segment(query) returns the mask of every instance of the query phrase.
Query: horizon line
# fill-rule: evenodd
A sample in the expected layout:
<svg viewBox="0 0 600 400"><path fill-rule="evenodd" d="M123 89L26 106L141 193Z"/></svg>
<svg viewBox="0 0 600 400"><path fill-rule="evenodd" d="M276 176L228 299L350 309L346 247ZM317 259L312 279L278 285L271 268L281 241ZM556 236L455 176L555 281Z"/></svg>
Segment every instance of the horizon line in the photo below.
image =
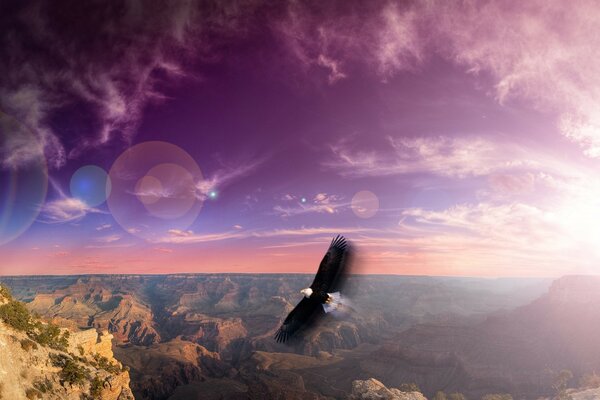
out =
<svg viewBox="0 0 600 400"><path fill-rule="evenodd" d="M123 276L140 276L149 277L172 276L196 276L219 275L226 275L233 276L238 275L249 276L253 275L300 276L313 276L317 273L289 272L188 272L184 272L178 273L92 273L70 274L28 274L6 275L0 274L0 280L4 278L38 278L51 277L55 278L62 277L100 277ZM383 277L409 277L432 278L456 278L479 279L556 279L564 277L571 276L600 277L600 274L568 274L556 276L484 276L462 275L421 275L415 274L353 273L348 276Z"/></svg>

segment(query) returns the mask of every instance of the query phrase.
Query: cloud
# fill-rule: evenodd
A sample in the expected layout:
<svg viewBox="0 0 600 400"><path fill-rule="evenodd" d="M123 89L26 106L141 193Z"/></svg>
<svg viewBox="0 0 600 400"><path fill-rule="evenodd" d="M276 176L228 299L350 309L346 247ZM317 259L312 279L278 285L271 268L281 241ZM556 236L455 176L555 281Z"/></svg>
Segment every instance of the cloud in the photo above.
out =
<svg viewBox="0 0 600 400"><path fill-rule="evenodd" d="M383 81L405 71L417 69L436 57L441 57L463 68L490 88L490 92L502 105L514 100L525 101L541 110L556 115L558 128L565 137L580 145L586 155L595 158L600 157L600 81L600 60L589 55L600 51L600 21L594 17L600 10L600 5L592 0L584 0L572 4L568 2L536 0L525 2L515 0L501 1L470 1L454 2L434 0L401 4L392 2L344 2L344 8L335 2L317 6L311 2L289 3L284 19L274 25L289 54L308 76L312 76L321 69L330 84L349 78L359 70L378 77Z"/></svg>
<svg viewBox="0 0 600 400"><path fill-rule="evenodd" d="M52 167L59 168L70 158L76 157L87 149L103 145L115 140L125 145L131 143L146 104L165 101L165 88L184 79L196 79L188 66L198 61L215 62L218 46L234 37L243 37L251 12L260 2L215 2L209 6L197 0L170 3L126 1L112 4L81 2L58 5L35 0L30 2L0 6L0 58L5 61L0 66L0 108L16 118L35 135L14 135L8 140L10 147L22 149L1 161L16 166L30 157L43 151ZM25 138L28 146L20 146ZM75 138L70 132L77 131ZM210 35L211 41L204 40Z"/></svg>
<svg viewBox="0 0 600 400"><path fill-rule="evenodd" d="M515 98L528 100L541 109L552 111L558 115L562 132L568 138L580 144L588 156L600 157L600 119L596 110L600 105L598 94L600 87L600 62L589 54L595 54L600 47L600 21L593 17L600 11L600 7L597 2L584 0L573 4L537 0L528 2L511 1L501 2L476 2L472 1L460 3L438 2L432 10L437 46L445 48L444 52L456 62L465 66L474 73L490 74L494 83L496 98L503 103Z"/></svg>
<svg viewBox="0 0 600 400"><path fill-rule="evenodd" d="M95 239L96 242L103 243L113 243L118 241L122 238L121 235L116 234L112 234L114 235L110 235L101 237Z"/></svg>
<svg viewBox="0 0 600 400"><path fill-rule="evenodd" d="M211 178L204 179L196 183L196 195L199 199L204 200L208 198L211 192L219 193L217 192L223 189L235 181L250 174L256 170L259 166L263 164L265 160L263 157L250 162L244 163L235 166L231 166L219 170L214 173Z"/></svg>
<svg viewBox="0 0 600 400"><path fill-rule="evenodd" d="M344 8L333 2L326 3L288 2L283 19L274 22L275 32L294 61L293 66L302 68L307 76L313 76L315 72L326 77L328 83L333 84L348 77L357 64L373 69L384 79L401 70L413 70L423 59L422 46L418 33L419 16L416 11L393 3L381 6L384 3L344 2Z"/></svg>
<svg viewBox="0 0 600 400"><path fill-rule="evenodd" d="M110 224L103 224L96 227L97 232L98 231L102 231L108 229L109 229L113 226Z"/></svg>
<svg viewBox="0 0 600 400"><path fill-rule="evenodd" d="M193 231L189 230L185 231L177 229L169 229L167 233L172 236L177 237L189 237L193 235L194 233Z"/></svg>
<svg viewBox="0 0 600 400"><path fill-rule="evenodd" d="M157 243L168 243L179 244L200 243L243 238L248 236L246 233L235 231L216 233L204 234L197 234L191 231L182 232L177 230L168 230L168 236L160 238L155 241Z"/></svg>
<svg viewBox="0 0 600 400"><path fill-rule="evenodd" d="M76 198L61 198L48 202L43 208L41 222L50 223L63 223L76 221L81 219L90 213L103 213L102 211L89 206L81 200Z"/></svg>
<svg viewBox="0 0 600 400"><path fill-rule="evenodd" d="M168 235L156 240L157 243L164 243L185 244L211 242L236 239L261 238L293 237L300 236L335 235L342 233L345 234L355 234L368 232L373 230L362 228L340 227L342 228L324 227L309 228L301 227L303 228L291 229L257 230L251 231L239 231L241 230L201 234L187 231L182 235L180 231L172 230L168 231Z"/></svg>
<svg viewBox="0 0 600 400"><path fill-rule="evenodd" d="M311 213L323 213L334 214L345 208L349 207L349 202L341 202L342 198L337 195L331 195L324 193L317 193L310 202L305 203L299 202L293 206L286 206L276 205L273 209L274 213L282 217L288 217ZM290 201L294 199L289 195L285 195L283 199L286 201Z"/></svg>
<svg viewBox="0 0 600 400"><path fill-rule="evenodd" d="M493 172L524 168L533 168L540 164L534 157L523 149L513 144L502 143L479 137L402 137L398 138L388 137L390 150L386 152L352 150L347 141L341 142L330 147L335 158L324 162L324 166L337 170L341 175L349 177L382 176L422 173L427 173L440 176L459 178L487 175Z"/></svg>

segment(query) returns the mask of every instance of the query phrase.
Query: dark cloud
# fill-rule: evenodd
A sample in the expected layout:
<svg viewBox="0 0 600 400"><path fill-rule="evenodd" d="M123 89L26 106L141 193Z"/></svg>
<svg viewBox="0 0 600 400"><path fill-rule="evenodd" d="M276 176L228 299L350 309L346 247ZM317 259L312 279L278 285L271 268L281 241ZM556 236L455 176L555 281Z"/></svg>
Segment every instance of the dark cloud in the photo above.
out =
<svg viewBox="0 0 600 400"><path fill-rule="evenodd" d="M164 84L199 77L197 65L233 57L242 44L252 42L251 50L239 52L275 65L285 66L286 73L301 71L304 76L328 85L350 78L360 69L385 81L402 71L418 69L433 53L448 59L472 73L488 77L491 91L500 102L516 97L527 100L544 109L557 112L563 134L581 145L589 156L600 154L596 94L600 75L596 59L588 55L597 51L600 26L594 17L599 7L592 1L578 2L576 6L565 2L469 1L460 2L428 1L295 1L267 2L255 0L239 1L62 1L57 3L40 1L5 1L0 4L0 108L20 121L35 134L39 142L34 148L43 147L52 166L59 167L83 150L117 139L127 143L135 132L145 106L150 102L165 100ZM266 64L248 63L256 68L268 68ZM229 44L229 51L218 51Z"/></svg>
<svg viewBox="0 0 600 400"><path fill-rule="evenodd" d="M55 168L63 165L68 158L76 157L81 151L117 139L128 142L135 131L145 105L150 102L164 100L164 95L160 89L162 83L193 75L185 66L196 55L208 56L210 49L202 39L210 31L236 31L239 27L238 21L245 9L244 3L235 4L228 2L210 4L194 1L62 1L58 3L40 1L24 2L9 2L0 5L0 59L0 107L36 133L37 147L44 147L49 163ZM8 141L17 140L21 135L14 133Z"/></svg>

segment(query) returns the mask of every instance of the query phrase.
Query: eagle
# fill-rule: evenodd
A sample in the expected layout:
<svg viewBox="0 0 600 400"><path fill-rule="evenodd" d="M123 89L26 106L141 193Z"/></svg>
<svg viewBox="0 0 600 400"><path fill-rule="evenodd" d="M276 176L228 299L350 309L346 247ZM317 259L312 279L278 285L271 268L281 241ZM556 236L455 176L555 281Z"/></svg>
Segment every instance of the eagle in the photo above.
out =
<svg viewBox="0 0 600 400"><path fill-rule="evenodd" d="M350 256L350 245L343 236L337 235L332 241L322 261L312 284L307 288L300 290L304 297L288 315L274 337L277 342L285 342L301 329L309 325L316 318L337 309L343 303L340 293L334 291L340 288Z"/></svg>

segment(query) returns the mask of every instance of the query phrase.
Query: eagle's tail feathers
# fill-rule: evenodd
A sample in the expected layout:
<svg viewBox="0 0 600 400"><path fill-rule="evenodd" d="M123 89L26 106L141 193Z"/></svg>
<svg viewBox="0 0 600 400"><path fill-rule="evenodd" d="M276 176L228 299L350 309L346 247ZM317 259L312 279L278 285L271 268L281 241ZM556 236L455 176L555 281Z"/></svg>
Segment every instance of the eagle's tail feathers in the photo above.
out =
<svg viewBox="0 0 600 400"><path fill-rule="evenodd" d="M323 308L326 313L329 313L336 310L342 303L342 297L340 293L338 292L333 292L335 293L330 293L328 294L329 298L328 302L322 304Z"/></svg>

